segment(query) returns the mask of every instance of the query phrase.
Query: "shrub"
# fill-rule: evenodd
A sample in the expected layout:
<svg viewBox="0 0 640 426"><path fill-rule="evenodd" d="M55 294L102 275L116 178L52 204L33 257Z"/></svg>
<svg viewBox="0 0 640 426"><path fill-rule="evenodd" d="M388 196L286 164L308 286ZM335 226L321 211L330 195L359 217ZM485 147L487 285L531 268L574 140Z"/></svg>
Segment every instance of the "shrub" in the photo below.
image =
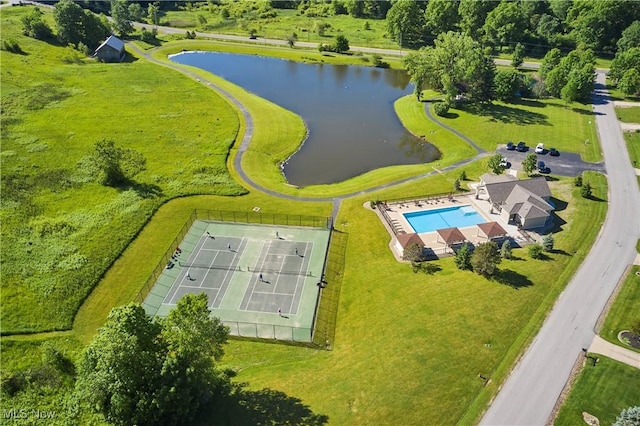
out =
<svg viewBox="0 0 640 426"><path fill-rule="evenodd" d="M471 261L471 251L470 246L465 242L456 254L454 261L458 269L465 270L472 270Z"/></svg>
<svg viewBox="0 0 640 426"><path fill-rule="evenodd" d="M447 114L450 107L450 105L446 102L436 102L438 103L434 103L434 112L439 116L443 117Z"/></svg>
<svg viewBox="0 0 640 426"><path fill-rule="evenodd" d="M581 191L581 196L584 198L591 198L592 194L592 188L589 182L586 182L581 188L580 193Z"/></svg>
<svg viewBox="0 0 640 426"><path fill-rule="evenodd" d="M542 238L542 244L545 252L550 252L553 250L554 246L554 238L552 233L545 235Z"/></svg>
<svg viewBox="0 0 640 426"><path fill-rule="evenodd" d="M630 329L631 333L635 334L636 335L640 335L640 319L637 319L632 325Z"/></svg>
<svg viewBox="0 0 640 426"><path fill-rule="evenodd" d="M19 45L14 39L10 38L2 41L2 50L3 50L14 53L20 54L24 53L24 52Z"/></svg>
<svg viewBox="0 0 640 426"><path fill-rule="evenodd" d="M454 192L461 191L461 188L460 179L455 179L454 184Z"/></svg>
<svg viewBox="0 0 640 426"><path fill-rule="evenodd" d="M389 66L389 64L387 62L383 61L381 56L376 54L375 53L372 57L374 66L381 68L388 68Z"/></svg>
<svg viewBox="0 0 640 426"><path fill-rule="evenodd" d="M541 244L536 243L529 246L528 252L529 250L529 256L533 259L541 259L542 257L543 248Z"/></svg>
<svg viewBox="0 0 640 426"><path fill-rule="evenodd" d="M462 170L460 174L459 179L462 181L466 181L467 179L467 175L465 170Z"/></svg>
<svg viewBox="0 0 640 426"><path fill-rule="evenodd" d="M583 183L583 179L582 176L576 176L574 180L574 186L577 187L582 187Z"/></svg>
<svg viewBox="0 0 640 426"><path fill-rule="evenodd" d="M342 53L350 50L348 39L344 36L339 34L336 38L333 46L335 50L335 52L340 53Z"/></svg>
<svg viewBox="0 0 640 426"><path fill-rule="evenodd" d="M507 259L511 259L512 257L512 249L510 241L508 239L503 242L501 249L501 254L502 258Z"/></svg>
<svg viewBox="0 0 640 426"><path fill-rule="evenodd" d="M143 27L141 34L141 38L140 36L141 41L151 44L155 43L156 41L157 31L154 27L151 31L149 31L144 28Z"/></svg>

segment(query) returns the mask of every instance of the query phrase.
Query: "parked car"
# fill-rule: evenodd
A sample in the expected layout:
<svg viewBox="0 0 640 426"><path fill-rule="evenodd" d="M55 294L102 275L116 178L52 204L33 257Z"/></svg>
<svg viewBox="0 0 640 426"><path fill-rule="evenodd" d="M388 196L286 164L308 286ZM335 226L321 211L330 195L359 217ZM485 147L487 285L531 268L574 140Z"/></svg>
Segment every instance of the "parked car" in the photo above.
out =
<svg viewBox="0 0 640 426"><path fill-rule="evenodd" d="M558 151L554 148L553 147L549 149L549 155L552 156L558 156L560 155L559 151Z"/></svg>
<svg viewBox="0 0 640 426"><path fill-rule="evenodd" d="M506 149L509 150L515 150L516 147L514 143L510 141L506 144Z"/></svg>
<svg viewBox="0 0 640 426"><path fill-rule="evenodd" d="M249 38L253 40L257 39L257 35L253 34L250 34Z"/></svg>
<svg viewBox="0 0 640 426"><path fill-rule="evenodd" d="M509 168L510 165L506 157L502 157L500 164L500 166L505 168Z"/></svg>
<svg viewBox="0 0 640 426"><path fill-rule="evenodd" d="M535 148L535 153L539 154L543 154L545 152L544 148L544 144L542 143L538 143Z"/></svg>
<svg viewBox="0 0 640 426"><path fill-rule="evenodd" d="M550 170L546 165L544 161L538 161L537 167L539 173L549 173L550 171Z"/></svg>
<svg viewBox="0 0 640 426"><path fill-rule="evenodd" d="M517 144L516 150L519 152L525 152L527 149L525 142L521 141Z"/></svg>

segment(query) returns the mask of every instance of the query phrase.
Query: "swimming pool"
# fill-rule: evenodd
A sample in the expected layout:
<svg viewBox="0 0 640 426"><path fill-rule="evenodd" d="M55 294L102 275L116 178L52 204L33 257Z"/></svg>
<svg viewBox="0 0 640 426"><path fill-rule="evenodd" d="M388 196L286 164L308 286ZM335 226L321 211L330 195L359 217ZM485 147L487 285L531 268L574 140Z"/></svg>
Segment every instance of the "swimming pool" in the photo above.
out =
<svg viewBox="0 0 640 426"><path fill-rule="evenodd" d="M455 227L467 227L487 222L470 204L464 206L457 206L416 212L406 213L403 214L416 233L432 232L441 229Z"/></svg>

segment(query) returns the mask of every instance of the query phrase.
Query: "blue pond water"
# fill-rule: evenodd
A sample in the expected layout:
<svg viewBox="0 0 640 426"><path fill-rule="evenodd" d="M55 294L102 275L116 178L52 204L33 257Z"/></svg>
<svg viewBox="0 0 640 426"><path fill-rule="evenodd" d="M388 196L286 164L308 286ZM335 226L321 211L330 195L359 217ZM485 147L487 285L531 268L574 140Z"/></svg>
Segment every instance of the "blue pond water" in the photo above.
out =
<svg viewBox="0 0 640 426"><path fill-rule="evenodd" d="M482 216L472 207L468 206L458 206L403 214L416 233L432 232L441 229L455 227L466 227L475 225L486 222Z"/></svg>
<svg viewBox="0 0 640 426"><path fill-rule="evenodd" d="M289 183L300 186L335 183L381 167L428 162L439 158L440 153L434 146L408 133L401 124L394 111L393 104L397 99L413 91L405 71L358 66L308 64L266 57L209 52L187 52L169 57L172 61L205 69L230 81L301 116L308 127L308 138L298 152L293 155L284 166L283 171Z"/></svg>

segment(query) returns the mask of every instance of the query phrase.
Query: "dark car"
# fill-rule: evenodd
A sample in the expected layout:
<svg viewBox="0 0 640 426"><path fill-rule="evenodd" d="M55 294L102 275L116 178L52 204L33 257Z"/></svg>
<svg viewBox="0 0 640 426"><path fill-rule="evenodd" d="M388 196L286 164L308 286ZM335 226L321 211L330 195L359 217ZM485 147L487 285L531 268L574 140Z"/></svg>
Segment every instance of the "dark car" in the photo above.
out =
<svg viewBox="0 0 640 426"><path fill-rule="evenodd" d="M257 35L253 34L252 34L248 37L253 40L257 39Z"/></svg>
<svg viewBox="0 0 640 426"><path fill-rule="evenodd" d="M538 161L537 167L539 173L549 173L550 171L550 170L543 161Z"/></svg>
<svg viewBox="0 0 640 426"><path fill-rule="evenodd" d="M554 148L550 148L549 151L549 155L552 156L558 156L560 155L559 151L558 151Z"/></svg>
<svg viewBox="0 0 640 426"><path fill-rule="evenodd" d="M527 149L525 142L522 142L522 141L517 144L516 150L520 152L525 152Z"/></svg>
<svg viewBox="0 0 640 426"><path fill-rule="evenodd" d="M515 148L516 148L514 143L510 141L506 145L506 149L509 150L515 150Z"/></svg>

